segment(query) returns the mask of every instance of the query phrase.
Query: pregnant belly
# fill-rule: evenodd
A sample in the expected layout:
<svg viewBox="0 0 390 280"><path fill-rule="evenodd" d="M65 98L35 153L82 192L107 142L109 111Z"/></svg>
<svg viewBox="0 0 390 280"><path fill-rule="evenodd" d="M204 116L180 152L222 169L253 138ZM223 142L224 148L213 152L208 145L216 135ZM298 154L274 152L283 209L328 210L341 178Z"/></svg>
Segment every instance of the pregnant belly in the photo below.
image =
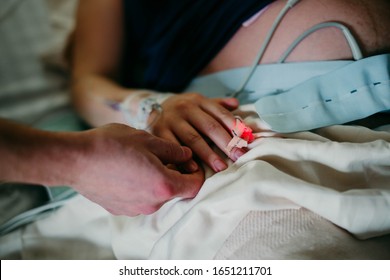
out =
<svg viewBox="0 0 390 280"><path fill-rule="evenodd" d="M363 54L367 56L390 51L390 18L388 14L390 7L390 1L386 0L302 0L289 11L277 29L260 62L261 63L273 63L277 61L292 42L301 34L309 28L319 23L330 21L335 21L343 24L349 28L359 44ZM251 65L274 20L285 4L285 0L279 0L269 5L267 9L248 26L242 26L227 44L203 70L200 74L208 74L229 69ZM308 61L352 59L351 50L341 31L334 27L328 27L317 31L306 38L295 48L286 61Z"/></svg>

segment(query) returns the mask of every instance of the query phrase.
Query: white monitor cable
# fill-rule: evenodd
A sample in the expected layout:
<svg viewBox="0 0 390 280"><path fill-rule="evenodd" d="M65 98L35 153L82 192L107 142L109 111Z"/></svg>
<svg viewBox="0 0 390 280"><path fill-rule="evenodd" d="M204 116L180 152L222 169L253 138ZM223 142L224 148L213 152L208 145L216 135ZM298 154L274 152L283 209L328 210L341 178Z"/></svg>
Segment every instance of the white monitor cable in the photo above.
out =
<svg viewBox="0 0 390 280"><path fill-rule="evenodd" d="M285 52L278 61L277 63L283 63L297 45L303 40L311 34L320 29L325 28L331 27L335 27L341 30L347 41L351 50L354 60L359 60L363 58L363 56L359 46L356 40L348 28L344 25L338 22L323 22L312 27L303 33L295 40L294 41Z"/></svg>
<svg viewBox="0 0 390 280"><path fill-rule="evenodd" d="M258 53L247 75L242 84L237 90L237 91L232 94L233 97L237 97L240 93L244 91L244 89L254 72L256 68L256 67L263 56L267 47L269 44L278 26L282 20L283 18L287 13L299 0L288 0L287 2L274 21L264 40Z"/></svg>

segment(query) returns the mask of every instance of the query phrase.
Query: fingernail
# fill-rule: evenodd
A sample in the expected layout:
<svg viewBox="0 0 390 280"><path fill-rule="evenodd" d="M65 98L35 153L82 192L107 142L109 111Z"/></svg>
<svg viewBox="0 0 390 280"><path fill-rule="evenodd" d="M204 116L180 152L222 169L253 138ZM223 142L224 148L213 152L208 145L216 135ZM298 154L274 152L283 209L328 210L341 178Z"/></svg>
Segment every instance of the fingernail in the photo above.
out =
<svg viewBox="0 0 390 280"><path fill-rule="evenodd" d="M189 171L188 169L189 172L194 172L198 171L199 167L197 163L196 162L192 160L192 161L189 162L188 167Z"/></svg>
<svg viewBox="0 0 390 280"><path fill-rule="evenodd" d="M234 158L233 160L235 161L239 158L245 154L245 152L243 150L239 149L238 149L234 152L233 156Z"/></svg>
<svg viewBox="0 0 390 280"><path fill-rule="evenodd" d="M216 160L215 160L213 164L214 166L214 170L217 172L219 172L226 169L227 168L227 164L224 162L218 159Z"/></svg>

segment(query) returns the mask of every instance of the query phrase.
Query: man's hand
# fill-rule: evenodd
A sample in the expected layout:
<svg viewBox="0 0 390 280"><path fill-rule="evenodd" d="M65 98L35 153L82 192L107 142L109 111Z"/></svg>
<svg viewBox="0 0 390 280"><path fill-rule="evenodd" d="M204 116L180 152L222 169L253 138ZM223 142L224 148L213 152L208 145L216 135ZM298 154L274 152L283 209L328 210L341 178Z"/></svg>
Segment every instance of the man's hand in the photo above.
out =
<svg viewBox="0 0 390 280"><path fill-rule="evenodd" d="M99 204L113 214L134 216L140 214L149 214L155 212L166 202L176 197L193 198L198 192L204 181L204 173L192 159L192 153L190 149L169 141L161 139L143 131L133 129L125 125L113 124L82 132L87 145L86 150L77 165L82 167L73 187L89 199ZM189 172L183 173L174 168L170 168L169 165L184 165Z"/></svg>

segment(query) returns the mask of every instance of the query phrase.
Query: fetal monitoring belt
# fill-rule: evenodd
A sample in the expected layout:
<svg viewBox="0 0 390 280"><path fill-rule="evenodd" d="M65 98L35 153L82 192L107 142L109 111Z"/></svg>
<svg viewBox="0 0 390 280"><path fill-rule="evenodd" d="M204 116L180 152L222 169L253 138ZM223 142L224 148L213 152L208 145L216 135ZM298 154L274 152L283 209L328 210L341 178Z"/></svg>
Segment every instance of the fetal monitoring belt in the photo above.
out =
<svg viewBox="0 0 390 280"><path fill-rule="evenodd" d="M355 61L339 69L309 79L292 88L262 97L255 104L256 110L260 117L275 131L285 133L312 129L330 125L345 123L366 117L378 112L390 110L390 88L389 83L390 55L386 54L362 59L362 54L354 37L347 27L337 22L325 22L316 25L301 34L289 47L278 62L282 63L296 46L311 33L323 28L334 27L340 29L350 47ZM238 98L240 94L248 93L247 87L277 27L284 16L292 6L288 2L276 18L263 43L251 67L242 84L233 95Z"/></svg>
<svg viewBox="0 0 390 280"><path fill-rule="evenodd" d="M255 108L262 120L266 122L272 130L285 133L313 129L331 125L344 123L367 117L375 113L390 110L390 77L389 73L390 65L390 54L385 54L366 58L351 63L341 68L320 76L312 78L288 90L260 98L255 104Z"/></svg>
<svg viewBox="0 0 390 280"><path fill-rule="evenodd" d="M390 54L384 54L355 61L350 60L297 62L289 63L263 64L257 65L252 77L242 91L237 97L241 105L252 104L254 108L262 120L267 123L272 130L284 133L308 130L335 124L341 124L363 118L375 113L390 110ZM206 96L212 98L231 96L232 92L239 87L240 83L246 76L249 68L236 68L211 74L194 79L186 90L192 92L200 92Z"/></svg>
<svg viewBox="0 0 390 280"><path fill-rule="evenodd" d="M209 97L234 96L239 99L240 104L253 104L260 118L274 131L284 133L308 130L331 125L346 123L367 117L378 112L390 112L390 54L385 54L364 58L356 41L346 26L336 22L326 22L313 26L297 38L288 48L276 64L258 64L282 16L279 16L266 37L251 67L232 69L211 74L194 79L185 91L197 91ZM289 54L305 37L319 29L329 27L339 28L344 35L351 49L353 60L313 61L283 63ZM281 13L286 13L288 9L284 9Z"/></svg>

